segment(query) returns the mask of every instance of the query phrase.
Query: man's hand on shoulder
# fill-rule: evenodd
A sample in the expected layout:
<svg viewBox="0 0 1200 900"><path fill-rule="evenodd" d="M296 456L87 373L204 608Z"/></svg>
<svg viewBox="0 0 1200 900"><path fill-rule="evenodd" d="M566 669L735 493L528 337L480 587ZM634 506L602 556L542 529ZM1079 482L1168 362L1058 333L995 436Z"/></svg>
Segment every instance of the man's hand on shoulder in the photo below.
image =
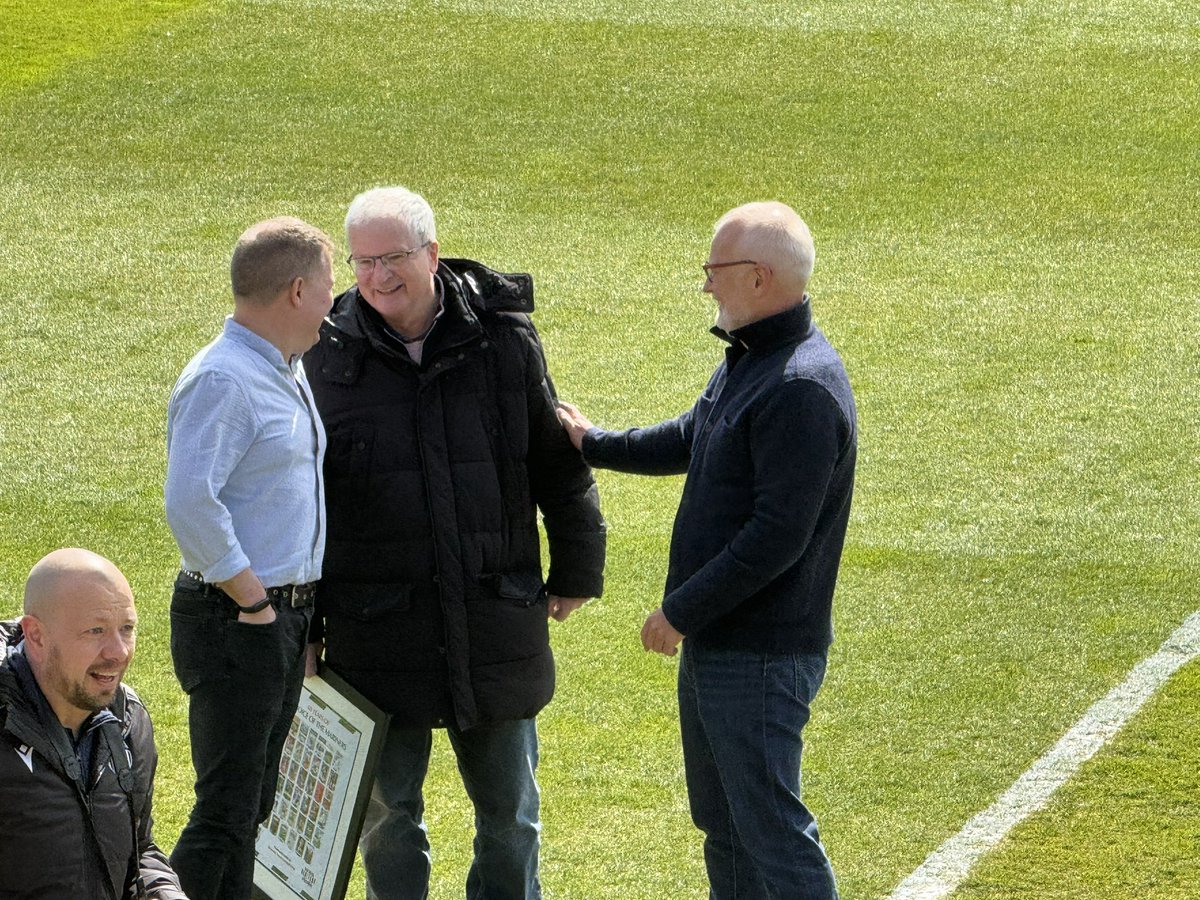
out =
<svg viewBox="0 0 1200 900"><path fill-rule="evenodd" d="M589 429L594 427L593 423L585 416L571 403L559 400L557 408L557 415L560 422L566 431L572 443L577 449L582 450L583 439Z"/></svg>
<svg viewBox="0 0 1200 900"><path fill-rule="evenodd" d="M565 598L552 595L548 595L548 601L547 605L548 617L560 621L564 621L576 610L586 603L589 598Z"/></svg>
<svg viewBox="0 0 1200 900"><path fill-rule="evenodd" d="M645 650L660 653L667 656L674 656L678 651L678 645L684 639L684 635L675 629L666 618L661 608L657 608L650 614L646 620L641 633L642 642Z"/></svg>

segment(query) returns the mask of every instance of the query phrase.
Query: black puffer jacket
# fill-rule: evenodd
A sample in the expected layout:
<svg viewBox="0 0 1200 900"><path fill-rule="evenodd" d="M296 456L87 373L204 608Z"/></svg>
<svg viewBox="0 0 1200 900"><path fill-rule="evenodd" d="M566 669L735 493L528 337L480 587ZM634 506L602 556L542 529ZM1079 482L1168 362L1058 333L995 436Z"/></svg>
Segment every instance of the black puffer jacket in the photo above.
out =
<svg viewBox="0 0 1200 900"><path fill-rule="evenodd" d="M23 653L16 648L22 637L16 622L0 622L0 897L24 900L50 900L148 897L154 900L187 900L178 880L152 837L152 784L157 758L149 715L133 690L123 685L109 712L99 727L90 772L85 774L65 732L41 694ZM147 893L135 892L139 873ZM131 801L136 813L136 824L130 813Z"/></svg>
<svg viewBox="0 0 1200 900"><path fill-rule="evenodd" d="M354 288L341 296L304 364L329 438L325 463L328 533L314 634L325 636L327 664L406 727L473 724L534 716L553 696L554 670L547 630L546 594L585 598L601 594L605 530L592 473L560 427L540 342L527 313L533 309L530 277L500 274L472 261L442 259L436 275L443 289L444 310L425 342L419 367ZM540 508L548 539L551 569L544 585L536 516Z"/></svg>

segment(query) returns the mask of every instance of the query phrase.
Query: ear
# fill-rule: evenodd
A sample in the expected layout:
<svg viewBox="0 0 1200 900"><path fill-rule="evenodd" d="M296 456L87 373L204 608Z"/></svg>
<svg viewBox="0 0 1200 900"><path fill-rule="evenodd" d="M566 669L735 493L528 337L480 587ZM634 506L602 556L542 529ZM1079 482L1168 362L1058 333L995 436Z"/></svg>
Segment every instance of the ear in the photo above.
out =
<svg viewBox="0 0 1200 900"><path fill-rule="evenodd" d="M28 614L22 616L19 621L26 644L27 650L34 659L40 660L45 651L46 637L44 624L36 617Z"/></svg>
<svg viewBox="0 0 1200 900"><path fill-rule="evenodd" d="M439 254L439 247L437 241L432 241L429 246L430 262L430 272L436 272L438 266Z"/></svg>
<svg viewBox="0 0 1200 900"><path fill-rule="evenodd" d="M773 279L773 273L770 266L761 263L755 266L755 288L761 290L766 290L770 285Z"/></svg>
<svg viewBox="0 0 1200 900"><path fill-rule="evenodd" d="M288 293L288 301L293 307L298 308L302 305L302 292L305 285L303 276L298 276L292 280L289 286Z"/></svg>

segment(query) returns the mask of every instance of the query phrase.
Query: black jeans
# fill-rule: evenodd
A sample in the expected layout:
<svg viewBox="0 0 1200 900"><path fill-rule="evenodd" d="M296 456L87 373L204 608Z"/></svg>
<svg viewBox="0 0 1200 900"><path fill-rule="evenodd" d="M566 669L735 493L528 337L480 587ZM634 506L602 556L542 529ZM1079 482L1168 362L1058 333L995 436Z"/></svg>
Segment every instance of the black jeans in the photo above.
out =
<svg viewBox="0 0 1200 900"><path fill-rule="evenodd" d="M170 859L190 900L248 900L252 887L257 826L268 817L273 805L282 748L297 707L304 673L304 654L311 609L276 605L277 620L268 626L238 623L236 603L217 588L177 580L171 604L171 652L176 675L189 700L189 724L192 760L196 776L196 802Z"/></svg>

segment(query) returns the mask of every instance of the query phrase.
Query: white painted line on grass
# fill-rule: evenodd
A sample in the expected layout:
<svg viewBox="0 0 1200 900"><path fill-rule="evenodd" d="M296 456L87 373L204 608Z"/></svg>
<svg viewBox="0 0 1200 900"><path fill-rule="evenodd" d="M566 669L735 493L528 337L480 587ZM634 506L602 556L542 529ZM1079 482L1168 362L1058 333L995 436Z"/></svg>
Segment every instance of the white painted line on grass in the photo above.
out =
<svg viewBox="0 0 1200 900"><path fill-rule="evenodd" d="M1055 746L1031 766L991 807L972 818L959 833L948 839L893 891L888 900L938 900L953 892L978 860L997 845L1016 824L1043 807L1054 793L1143 706L1180 667L1200 655L1200 612L1194 613L1167 639L1156 653L1137 664L1123 682L1095 703Z"/></svg>

